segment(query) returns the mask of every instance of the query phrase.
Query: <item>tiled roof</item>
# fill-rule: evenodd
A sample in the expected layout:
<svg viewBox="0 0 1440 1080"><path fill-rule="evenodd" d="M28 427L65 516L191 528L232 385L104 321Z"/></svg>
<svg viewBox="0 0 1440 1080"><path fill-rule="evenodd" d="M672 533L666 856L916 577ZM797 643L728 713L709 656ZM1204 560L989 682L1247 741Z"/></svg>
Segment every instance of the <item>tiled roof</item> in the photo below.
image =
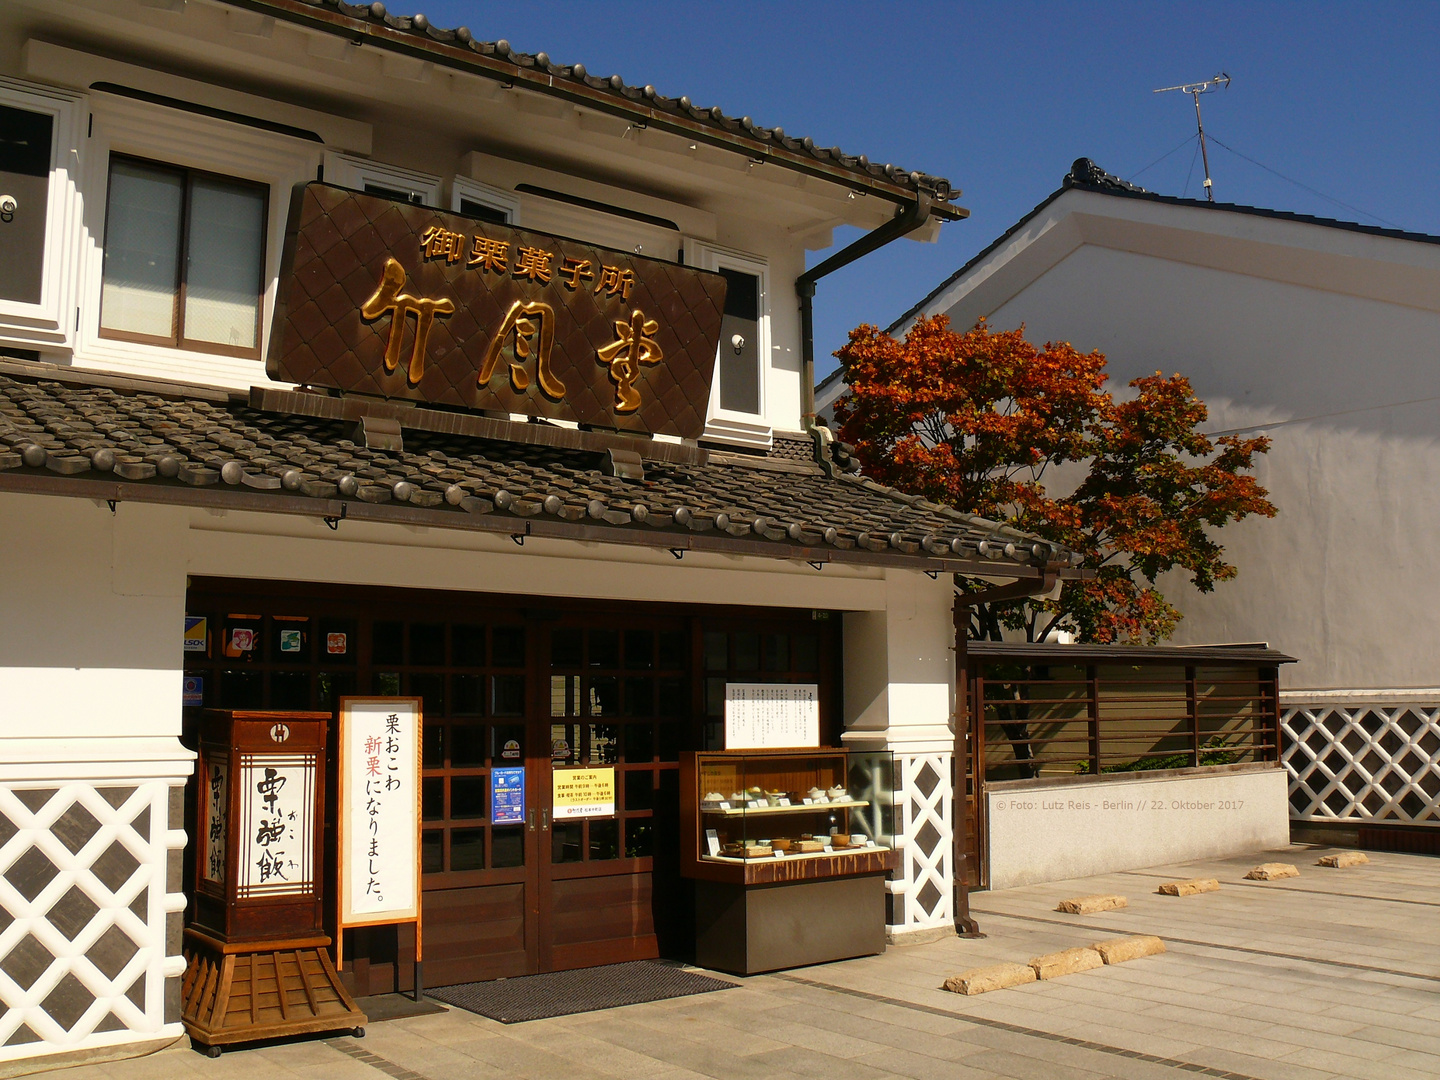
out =
<svg viewBox="0 0 1440 1080"><path fill-rule="evenodd" d="M606 474L607 453L591 448L490 439L431 430L403 429L403 450L370 449L352 421L263 411L224 391L165 384L156 391L136 380L48 369L32 373L25 361L0 363L0 490L234 508L325 517L375 520L528 535L827 562L844 562L1020 577L1037 575L1039 565L1068 563L1070 555L1023 533L886 488L836 467L844 452L798 461L788 446L777 459L696 450L691 461L644 460L642 480Z"/></svg>
<svg viewBox="0 0 1440 1080"><path fill-rule="evenodd" d="M392 15L383 3L350 3L345 0L230 0L238 6L264 9L282 17L297 18L333 32L358 31L370 38L420 50L493 76L499 74L542 92L564 95L569 89L593 100L604 100L648 121L674 120L689 134L708 130L724 135L727 144L742 146L762 160L809 162L838 177L850 177L908 192L922 192L937 202L933 212L945 217L963 217L966 211L944 205L960 194L947 179L887 163L871 162L867 156L848 154L839 147L821 147L808 137L794 138L779 127L763 127L748 116L730 117L719 106L700 107L687 96L673 98L660 95L652 85L637 86L626 83L620 75L596 76L582 64L557 64L545 53L517 53L505 39L489 42L478 39L467 26L447 30L433 25L425 15Z"/></svg>

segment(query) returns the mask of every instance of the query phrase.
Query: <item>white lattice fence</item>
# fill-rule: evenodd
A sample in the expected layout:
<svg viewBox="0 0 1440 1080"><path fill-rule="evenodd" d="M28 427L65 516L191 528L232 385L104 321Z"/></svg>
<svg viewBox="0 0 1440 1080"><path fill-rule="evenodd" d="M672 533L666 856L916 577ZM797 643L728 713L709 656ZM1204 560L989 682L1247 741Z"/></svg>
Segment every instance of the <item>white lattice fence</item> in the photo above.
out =
<svg viewBox="0 0 1440 1080"><path fill-rule="evenodd" d="M1418 704L1340 702L1287 707L1282 713L1283 761L1289 772L1291 819L1316 821L1359 820L1440 825L1440 707Z"/></svg>
<svg viewBox="0 0 1440 1080"><path fill-rule="evenodd" d="M137 783L96 785L88 782L0 785L0 914L5 921L0 940L0 1062L42 1054L72 1051L179 1034L179 1024L165 1022L165 980L183 973L183 958L166 956L166 914L183 909L184 895L166 893L168 852L184 845L185 833L168 827L169 782L148 779Z"/></svg>
<svg viewBox="0 0 1440 1080"><path fill-rule="evenodd" d="M951 823L951 756L948 752L911 755L896 754L897 787L895 832L904 837L900 865L888 885L893 903L892 931L903 932L945 926L953 922L953 901L950 865L953 857Z"/></svg>

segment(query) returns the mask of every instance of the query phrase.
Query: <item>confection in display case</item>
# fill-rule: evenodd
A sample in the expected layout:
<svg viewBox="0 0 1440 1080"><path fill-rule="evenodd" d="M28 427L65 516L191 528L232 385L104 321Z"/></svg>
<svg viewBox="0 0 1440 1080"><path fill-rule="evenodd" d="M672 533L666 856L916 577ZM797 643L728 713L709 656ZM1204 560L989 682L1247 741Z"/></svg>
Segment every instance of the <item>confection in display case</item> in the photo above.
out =
<svg viewBox="0 0 1440 1080"><path fill-rule="evenodd" d="M682 874L696 880L697 964L745 974L881 952L885 941L884 877L897 864L891 833L893 814L893 758L890 752L824 749L697 752L681 755Z"/></svg>

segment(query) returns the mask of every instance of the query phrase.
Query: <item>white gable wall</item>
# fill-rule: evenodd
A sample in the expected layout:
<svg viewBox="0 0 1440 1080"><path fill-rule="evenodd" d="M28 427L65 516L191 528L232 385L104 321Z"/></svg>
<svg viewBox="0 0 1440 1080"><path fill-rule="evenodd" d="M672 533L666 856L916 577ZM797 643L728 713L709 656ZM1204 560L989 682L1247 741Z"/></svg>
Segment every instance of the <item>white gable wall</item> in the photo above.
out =
<svg viewBox="0 0 1440 1080"><path fill-rule="evenodd" d="M1429 559L1440 524L1440 422L1440 289L1432 289L1440 246L1218 211L1071 192L943 293L937 306L962 329L983 313L997 330L1025 324L1030 341L1063 340L1106 352L1115 387L1156 370L1185 373L1211 409L1205 430L1270 434L1275 445L1256 470L1280 515L1228 527L1219 535L1240 576L1202 597L1176 575L1161 584L1185 614L1175 643L1265 640L1302 660L1282 673L1288 688L1384 688L1440 686L1440 587L1430 581ZM1112 219L1102 221L1093 211L1114 206ZM1087 214L1065 214L1071 200Z"/></svg>

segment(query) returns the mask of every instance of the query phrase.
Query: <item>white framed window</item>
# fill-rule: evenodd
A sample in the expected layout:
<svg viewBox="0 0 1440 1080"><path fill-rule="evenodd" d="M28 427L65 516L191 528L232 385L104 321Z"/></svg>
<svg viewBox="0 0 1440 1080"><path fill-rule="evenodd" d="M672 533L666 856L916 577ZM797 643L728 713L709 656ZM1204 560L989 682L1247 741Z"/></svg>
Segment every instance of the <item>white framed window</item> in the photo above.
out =
<svg viewBox="0 0 1440 1080"><path fill-rule="evenodd" d="M324 177L326 182L395 200L434 207L440 207L441 177L349 155L327 152L324 158Z"/></svg>
<svg viewBox="0 0 1440 1080"><path fill-rule="evenodd" d="M452 180L450 209L495 224L520 225L520 199L515 193L480 183L467 177L457 176Z"/></svg>
<svg viewBox="0 0 1440 1080"><path fill-rule="evenodd" d="M101 283L100 330L101 337L259 359L260 352L269 192L267 184L112 153L110 163Z"/></svg>
<svg viewBox="0 0 1440 1080"><path fill-rule="evenodd" d="M72 344L75 321L75 275L81 231L78 178L83 139L84 98L55 89L0 78L0 200L0 252L0 342L29 350L37 346L67 347Z"/></svg>
<svg viewBox="0 0 1440 1080"><path fill-rule="evenodd" d="M689 239L685 243L685 263L720 273L727 278L727 292L706 428L706 439L768 449L773 443L773 429L766 414L766 386L771 348L771 328L768 262L761 257Z"/></svg>

